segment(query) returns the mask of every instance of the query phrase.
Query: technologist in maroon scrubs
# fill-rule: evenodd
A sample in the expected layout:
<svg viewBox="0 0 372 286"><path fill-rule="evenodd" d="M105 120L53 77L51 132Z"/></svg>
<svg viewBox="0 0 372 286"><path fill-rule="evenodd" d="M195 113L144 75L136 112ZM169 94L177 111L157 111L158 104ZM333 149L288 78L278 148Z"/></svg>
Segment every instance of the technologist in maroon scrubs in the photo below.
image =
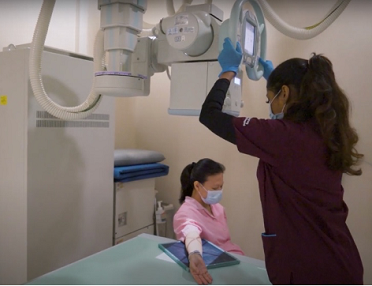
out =
<svg viewBox="0 0 372 286"><path fill-rule="evenodd" d="M348 209L343 199L342 174L361 175L362 171L355 166L363 155L358 153L355 148L358 138L355 130L349 124L349 101L336 81L331 62L325 56L313 54L309 60L297 58L290 59L282 63L273 70L271 61L260 61L264 67L264 76L267 80L267 98L269 119L260 119L252 117L234 117L221 111L230 82L236 74L242 58L240 43L234 48L230 39L226 38L218 60L222 68L222 72L203 104L199 120L216 135L236 145L239 152L260 158L257 173L265 230L262 236L266 267L271 283L276 284L363 284L363 268L360 256L351 234L346 224Z"/></svg>

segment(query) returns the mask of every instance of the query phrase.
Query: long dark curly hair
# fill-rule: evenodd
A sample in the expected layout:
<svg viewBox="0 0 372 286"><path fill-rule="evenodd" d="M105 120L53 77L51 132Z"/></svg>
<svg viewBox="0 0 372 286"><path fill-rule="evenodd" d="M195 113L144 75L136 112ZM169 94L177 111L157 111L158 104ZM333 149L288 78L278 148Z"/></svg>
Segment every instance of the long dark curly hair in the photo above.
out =
<svg viewBox="0 0 372 286"><path fill-rule="evenodd" d="M350 106L347 97L337 83L335 77L331 61L323 55L313 53L311 58L307 60L299 58L292 58L280 64L270 75L267 82L267 89L275 93L279 91L283 85L287 85L290 89L290 94L284 118L296 122L303 122L315 119L317 123L318 131L322 137L327 148L327 159L328 167L333 170L338 170L350 175L362 175L362 170L353 168L364 155L357 152L355 146L358 141L358 136L354 128L351 127L349 120L349 112Z"/></svg>

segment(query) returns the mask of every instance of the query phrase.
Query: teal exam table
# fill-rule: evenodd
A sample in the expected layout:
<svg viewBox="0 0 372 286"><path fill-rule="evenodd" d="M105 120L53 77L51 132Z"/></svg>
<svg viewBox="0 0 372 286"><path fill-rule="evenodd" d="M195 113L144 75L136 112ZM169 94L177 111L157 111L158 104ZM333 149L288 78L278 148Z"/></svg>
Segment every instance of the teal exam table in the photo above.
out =
<svg viewBox="0 0 372 286"><path fill-rule="evenodd" d="M28 282L29 285L46 285L87 284L91 285L108 284L112 285L119 284L142 284L171 285L180 284L184 285L189 284L196 284L190 273L182 269L179 265L172 261L167 261L168 257L158 247L159 243L174 241L174 240L146 234L142 234L134 238L61 268L46 274ZM255 284L271 284L268 278L264 263L263 261L243 256L233 254L242 262L237 265L208 270L213 279L212 284Z"/></svg>

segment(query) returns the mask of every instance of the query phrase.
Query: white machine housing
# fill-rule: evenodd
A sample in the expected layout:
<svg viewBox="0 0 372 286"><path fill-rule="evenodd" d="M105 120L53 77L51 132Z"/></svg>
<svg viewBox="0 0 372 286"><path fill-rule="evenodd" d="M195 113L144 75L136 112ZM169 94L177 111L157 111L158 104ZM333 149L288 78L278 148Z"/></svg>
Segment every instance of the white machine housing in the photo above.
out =
<svg viewBox="0 0 372 286"><path fill-rule="evenodd" d="M166 18L162 19L155 29L156 41L158 46L157 55L157 63L171 66L171 85L170 102L168 113L172 115L184 115L199 116L201 107L208 93L218 78L221 68L217 60L218 55L219 33L220 26L223 19L223 12L219 8L212 4L204 4L202 5L186 6L185 11ZM235 81L231 83L229 91L223 107L223 111L236 116L239 115L242 105L241 94L242 89L241 82L242 74L240 71Z"/></svg>
<svg viewBox="0 0 372 286"><path fill-rule="evenodd" d="M134 68L137 63L142 62L148 63L152 60L148 58L152 53L148 51L145 53L137 50L137 56L139 52L141 57L132 57L134 51L138 43L138 35L142 29L143 15L147 7L147 0L98 0L98 7L101 11L101 28L104 32L104 43L106 70L101 72L96 73L95 82L94 81L96 93L118 97L145 96L149 94L151 72Z"/></svg>
<svg viewBox="0 0 372 286"><path fill-rule="evenodd" d="M202 105L207 95L215 83L221 70L220 64L216 61L209 61L207 62L176 63L172 64L172 70L171 93L168 114L175 115L198 116L200 113ZM239 71L239 73L231 83L224 102L223 111L234 116L238 116L243 103L241 99L242 89L242 71Z"/></svg>
<svg viewBox="0 0 372 286"><path fill-rule="evenodd" d="M114 99L107 97L90 116L82 120L70 121L61 120L52 116L42 108L36 100L30 85L28 67L30 44L0 52L0 95L4 100L0 106L0 131L2 135L0 142L0 246L0 284L22 284L34 278L112 246L113 220L114 109ZM76 105L83 101L92 84L93 65L92 58L46 47L43 52L42 73L45 88L53 100L66 106Z"/></svg>

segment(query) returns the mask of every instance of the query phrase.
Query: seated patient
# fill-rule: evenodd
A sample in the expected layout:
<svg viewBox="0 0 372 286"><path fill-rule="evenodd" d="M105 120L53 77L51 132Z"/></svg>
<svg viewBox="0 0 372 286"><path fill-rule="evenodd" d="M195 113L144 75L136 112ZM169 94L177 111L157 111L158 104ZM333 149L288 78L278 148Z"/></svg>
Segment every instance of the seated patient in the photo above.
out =
<svg viewBox="0 0 372 286"><path fill-rule="evenodd" d="M223 174L225 167L221 164L206 158L194 163L187 165L181 173L181 195L179 201L181 206L174 216L173 225L177 239L184 242L189 255L190 271L196 281L200 284L204 284L211 283L211 278L206 269L203 260L200 260L202 253L202 249L201 238L208 240L226 251L242 255L245 255L239 246L231 242L231 240L224 208L219 202L222 198L223 178ZM199 259L198 263L193 263L193 259Z"/></svg>

